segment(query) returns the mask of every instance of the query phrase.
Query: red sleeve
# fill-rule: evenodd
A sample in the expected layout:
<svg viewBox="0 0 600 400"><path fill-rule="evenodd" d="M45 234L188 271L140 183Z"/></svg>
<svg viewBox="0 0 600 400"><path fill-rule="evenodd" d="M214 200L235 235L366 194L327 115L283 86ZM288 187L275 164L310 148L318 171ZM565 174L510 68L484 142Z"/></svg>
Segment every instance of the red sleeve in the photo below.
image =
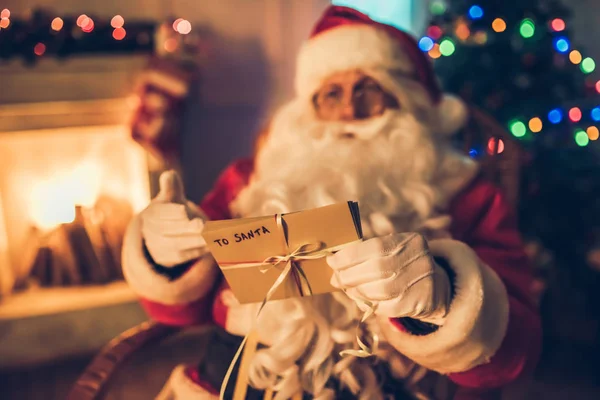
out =
<svg viewBox="0 0 600 400"><path fill-rule="evenodd" d="M496 272L505 285L509 298L509 321L506 335L499 349L489 362L465 372L452 374L448 377L460 386L467 388L497 388L533 372L541 353L541 323L538 311L532 299L531 290L533 278L529 260L524 251L515 216L498 187L485 182L478 181L458 197L451 206L451 214L453 218L453 234L456 239L461 240L473 248L480 258L484 262Z"/></svg>
<svg viewBox="0 0 600 400"><path fill-rule="evenodd" d="M231 219L231 214L229 208L229 204L234 200L242 189L248 184L253 168L253 161L250 159L243 159L235 162L228 166L218 178L213 188L205 197L200 205L201 208L211 220L216 220Z"/></svg>

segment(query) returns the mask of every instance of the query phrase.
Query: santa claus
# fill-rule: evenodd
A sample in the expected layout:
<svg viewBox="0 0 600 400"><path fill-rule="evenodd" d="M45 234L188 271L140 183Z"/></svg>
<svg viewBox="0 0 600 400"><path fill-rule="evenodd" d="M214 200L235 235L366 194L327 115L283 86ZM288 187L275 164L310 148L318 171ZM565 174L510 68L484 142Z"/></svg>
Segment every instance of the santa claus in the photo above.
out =
<svg viewBox="0 0 600 400"><path fill-rule="evenodd" d="M452 149L448 137L466 124L466 108L459 100L441 93L430 65L412 37L395 28L381 24L350 8L332 7L326 11L298 56L295 98L277 112L268 130L260 136L254 159L237 161L227 168L198 208L186 200L179 178L170 171L161 177L161 193L133 220L127 232L123 260L125 278L141 298L141 303L153 319L171 325L215 324L218 328L199 364L177 367L160 396L166 399L215 399L238 345L255 321L257 305L240 305L223 278L202 237L203 221L284 213L352 200L359 201L365 240L340 251L326 259L333 272L332 284L345 290L338 293L268 302L255 326L258 345L242 370L247 379L246 398L382 399L387 398L484 398L484 393L500 389L531 372L540 353L540 321L529 293L531 276L513 215L500 190L479 177L477 164ZM355 330L363 314L356 298L376 303L375 314L362 325L364 336L380 338L375 357L339 356L340 351L356 347ZM239 374L234 374L225 396L230 398Z"/></svg>

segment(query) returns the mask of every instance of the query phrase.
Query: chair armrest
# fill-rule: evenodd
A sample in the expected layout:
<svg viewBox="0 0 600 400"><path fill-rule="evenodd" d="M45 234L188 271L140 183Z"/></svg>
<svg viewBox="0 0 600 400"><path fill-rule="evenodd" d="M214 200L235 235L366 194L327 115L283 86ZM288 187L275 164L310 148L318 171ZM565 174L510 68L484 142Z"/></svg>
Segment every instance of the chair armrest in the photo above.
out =
<svg viewBox="0 0 600 400"><path fill-rule="evenodd" d="M76 382L67 397L67 400L97 400L118 368L132 355L142 348L148 345L159 342L176 333L180 332L183 329L179 327L168 326L154 321L147 321L128 330L109 342L90 363Z"/></svg>

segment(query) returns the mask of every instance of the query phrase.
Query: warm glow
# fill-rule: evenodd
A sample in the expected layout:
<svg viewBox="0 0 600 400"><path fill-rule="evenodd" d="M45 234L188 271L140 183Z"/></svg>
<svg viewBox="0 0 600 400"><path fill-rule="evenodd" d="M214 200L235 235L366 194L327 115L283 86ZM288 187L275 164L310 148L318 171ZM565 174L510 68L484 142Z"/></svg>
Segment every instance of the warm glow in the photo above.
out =
<svg viewBox="0 0 600 400"><path fill-rule="evenodd" d="M441 57L441 55L440 48L438 43L436 43L433 48L428 53L431 58L436 59L440 57Z"/></svg>
<svg viewBox="0 0 600 400"><path fill-rule="evenodd" d="M181 18L176 19L173 23L172 28L173 26L173 30L178 31L178 27L179 23L183 21L185 19Z"/></svg>
<svg viewBox="0 0 600 400"><path fill-rule="evenodd" d="M576 107L574 107L570 109L568 114L570 119L572 122L576 122L580 121L582 117L582 113L580 108Z"/></svg>
<svg viewBox="0 0 600 400"><path fill-rule="evenodd" d="M541 118L535 117L529 121L529 128L532 132L537 133L541 131L543 126Z"/></svg>
<svg viewBox="0 0 600 400"><path fill-rule="evenodd" d="M0 18L5 19L11 18L10 17L11 13L10 12L8 9L3 9L0 13Z"/></svg>
<svg viewBox="0 0 600 400"><path fill-rule="evenodd" d="M75 206L92 207L100 195L107 195L128 201L136 212L144 208L148 202L147 164L144 151L131 139L127 127L110 126L108 127L72 128L50 131L41 131L19 132L9 135L0 135L0 158L3 171L0 175L0 186L7 178L10 185L3 187L4 205L12 210L14 216L27 225L27 220L42 229L49 229L59 224L71 222L75 215Z"/></svg>
<svg viewBox="0 0 600 400"><path fill-rule="evenodd" d="M496 32L502 32L506 30L506 24L504 20L500 18L496 18L492 23L492 29Z"/></svg>
<svg viewBox="0 0 600 400"><path fill-rule="evenodd" d="M581 53L577 50L574 50L570 52L569 57L570 61L574 64L578 64L582 61L582 57Z"/></svg>
<svg viewBox="0 0 600 400"><path fill-rule="evenodd" d="M112 35L115 40L123 40L126 36L126 32L124 28L118 28L114 30Z"/></svg>
<svg viewBox="0 0 600 400"><path fill-rule="evenodd" d="M496 154L500 154L504 151L505 147L504 141L502 139L490 138L488 141L488 154L493 155L495 150Z"/></svg>
<svg viewBox="0 0 600 400"><path fill-rule="evenodd" d="M461 40L465 40L469 37L470 33L470 29L468 28L467 24L464 23L460 23L456 29L455 33L457 37Z"/></svg>
<svg viewBox="0 0 600 400"><path fill-rule="evenodd" d="M125 22L123 17L119 15L117 15L113 17L111 21L111 26L116 29L118 28L122 28Z"/></svg>
<svg viewBox="0 0 600 400"><path fill-rule="evenodd" d="M551 23L551 28L555 31L557 32L562 31L566 28L566 24L565 24L564 20L563 20L559 18L555 18Z"/></svg>
<svg viewBox="0 0 600 400"><path fill-rule="evenodd" d="M164 47L166 52L173 52L177 49L178 45L178 43L176 39L174 38L170 38L166 40L165 39Z"/></svg>
<svg viewBox="0 0 600 400"><path fill-rule="evenodd" d="M177 24L177 32L181 34L186 35L190 33L192 29L191 23L185 19Z"/></svg>
<svg viewBox="0 0 600 400"><path fill-rule="evenodd" d="M51 28L55 31L59 31L63 28L64 24L63 20L61 18L57 17L55 17L51 24Z"/></svg>
<svg viewBox="0 0 600 400"><path fill-rule="evenodd" d="M78 27L82 27L83 26L83 22L87 19L90 19L84 14L83 14L78 17L76 22Z"/></svg>
<svg viewBox="0 0 600 400"><path fill-rule="evenodd" d="M37 43L34 48L34 53L38 56L42 56L46 51L46 45L45 45L42 43Z"/></svg>
<svg viewBox="0 0 600 400"><path fill-rule="evenodd" d="M589 126L586 132L590 140L594 141L598 139L600 135L600 131L597 127L593 126Z"/></svg>
<svg viewBox="0 0 600 400"><path fill-rule="evenodd" d="M4 29L8 28L10 24L10 20L8 18L4 18L0 20L0 28Z"/></svg>
<svg viewBox="0 0 600 400"><path fill-rule="evenodd" d="M91 18L87 18L83 20L81 28L83 32L88 33L92 32L94 28L94 22Z"/></svg>

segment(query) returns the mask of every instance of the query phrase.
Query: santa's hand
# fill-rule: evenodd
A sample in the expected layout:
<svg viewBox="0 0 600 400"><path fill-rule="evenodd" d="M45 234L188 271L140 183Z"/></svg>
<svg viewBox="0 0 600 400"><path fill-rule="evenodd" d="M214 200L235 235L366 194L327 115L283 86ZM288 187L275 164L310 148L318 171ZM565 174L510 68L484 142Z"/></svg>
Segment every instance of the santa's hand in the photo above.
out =
<svg viewBox="0 0 600 400"><path fill-rule="evenodd" d="M204 225L204 219L200 210L185 198L183 185L179 176L175 171L166 171L160 177L160 190L158 195L154 198L149 206L141 213L142 235L148 251L155 262L163 267L172 267L200 257L207 252L205 242L202 236L202 232Z"/></svg>
<svg viewBox="0 0 600 400"><path fill-rule="evenodd" d="M391 318L402 317L409 317L428 322L440 324L447 313L451 299L451 284L445 271L436 264L429 252L426 240L420 234L410 233L408 234L394 234L369 240L352 245L327 258L327 262L334 271L331 284L346 291L351 298L358 299L358 305L366 312L363 300L375 304L375 314Z"/></svg>

